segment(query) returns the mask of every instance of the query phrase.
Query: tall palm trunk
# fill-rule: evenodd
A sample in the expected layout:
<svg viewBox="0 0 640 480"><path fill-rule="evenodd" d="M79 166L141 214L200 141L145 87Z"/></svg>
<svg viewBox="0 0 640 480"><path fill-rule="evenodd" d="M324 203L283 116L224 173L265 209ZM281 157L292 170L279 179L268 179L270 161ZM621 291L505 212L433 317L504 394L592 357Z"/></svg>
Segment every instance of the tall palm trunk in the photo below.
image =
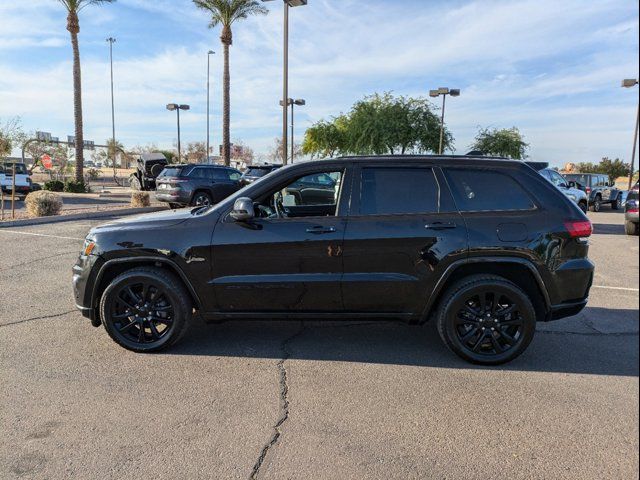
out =
<svg viewBox="0 0 640 480"><path fill-rule="evenodd" d="M75 181L83 181L83 127L82 104L81 79L80 56L79 52L78 35L80 30L78 17L76 12L70 12L67 18L68 23L67 28L71 35L72 48L73 52L73 75L74 97L75 142Z"/></svg>
<svg viewBox="0 0 640 480"><path fill-rule="evenodd" d="M221 40L223 47L224 60L223 83L223 160L225 165L229 166L231 158L230 129L230 63L229 59L230 53L230 47L232 44L232 33L230 27L225 26L222 31Z"/></svg>

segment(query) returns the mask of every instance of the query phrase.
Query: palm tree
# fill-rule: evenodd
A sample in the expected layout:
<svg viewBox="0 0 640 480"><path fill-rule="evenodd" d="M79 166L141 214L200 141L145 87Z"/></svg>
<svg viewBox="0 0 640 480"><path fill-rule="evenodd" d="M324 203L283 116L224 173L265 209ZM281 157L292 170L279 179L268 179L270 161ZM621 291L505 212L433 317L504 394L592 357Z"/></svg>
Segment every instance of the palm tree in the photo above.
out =
<svg viewBox="0 0 640 480"><path fill-rule="evenodd" d="M85 7L91 5L97 5L114 2L116 0L58 0L66 9L68 13L67 18L67 29L70 33L73 53L73 75L74 97L75 142L75 179L79 182L83 181L83 147L84 143L83 134L82 102L80 58L79 53L78 34L80 30L78 14Z"/></svg>
<svg viewBox="0 0 640 480"><path fill-rule="evenodd" d="M223 157L225 165L229 165L231 153L230 142L230 84L229 61L229 48L232 44L232 34L231 25L238 20L245 19L251 15L266 15L268 11L259 0L193 0L196 6L201 9L209 11L211 15L210 28L215 28L218 24L222 25L222 30L220 39L223 46L224 56L223 91Z"/></svg>

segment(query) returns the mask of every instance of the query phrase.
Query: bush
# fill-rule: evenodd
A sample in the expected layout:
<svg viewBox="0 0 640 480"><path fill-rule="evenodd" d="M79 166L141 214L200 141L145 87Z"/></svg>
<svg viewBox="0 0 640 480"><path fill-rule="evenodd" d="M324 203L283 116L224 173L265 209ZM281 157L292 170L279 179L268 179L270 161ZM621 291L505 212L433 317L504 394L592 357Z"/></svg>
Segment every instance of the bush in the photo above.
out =
<svg viewBox="0 0 640 480"><path fill-rule="evenodd" d="M132 193L131 200L131 207L150 207L150 196L148 192L137 191Z"/></svg>
<svg viewBox="0 0 640 480"><path fill-rule="evenodd" d="M90 191L89 187L85 183L84 181L68 180L64 185L64 192L73 193L89 193Z"/></svg>
<svg viewBox="0 0 640 480"><path fill-rule="evenodd" d="M28 194L25 201L27 211L30 216L40 217L45 216L50 216L59 214L63 204L61 197L54 193L43 190L41 191L33 192Z"/></svg>
<svg viewBox="0 0 640 480"><path fill-rule="evenodd" d="M46 190L54 192L61 192L64 190L64 186L65 186L63 182L58 180L51 180L44 183L43 189Z"/></svg>

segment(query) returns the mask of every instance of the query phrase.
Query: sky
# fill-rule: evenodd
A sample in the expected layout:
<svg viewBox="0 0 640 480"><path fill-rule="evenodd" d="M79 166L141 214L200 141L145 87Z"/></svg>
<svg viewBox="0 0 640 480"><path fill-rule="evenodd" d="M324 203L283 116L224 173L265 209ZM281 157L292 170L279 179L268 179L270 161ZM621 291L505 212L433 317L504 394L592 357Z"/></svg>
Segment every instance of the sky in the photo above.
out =
<svg viewBox="0 0 640 480"><path fill-rule="evenodd" d="M444 86L461 89L461 96L447 101L446 122L455 138L456 153L467 153L479 128L519 128L530 145L529 158L559 166L567 162L596 161L604 156L630 160L639 88L620 88L622 78L638 78L639 3L634 0L474 0L309 0L309 5L290 10L290 97L306 99L307 105L296 109L296 140L313 123L345 112L364 95L388 91L398 95L427 96L429 90ZM102 143L111 136L111 116L108 37L115 37L114 57L116 136L127 148L150 144L171 148L177 139L175 114L164 109L167 103L189 103L192 109L181 116L182 143L206 140L207 50L215 50L211 65L211 144L221 143L222 67L220 28L210 29L207 14L197 9L190 0L122 0L98 7L89 6L79 15L85 139ZM0 123L18 115L26 131L47 131L62 138L73 134L72 55L64 8L55 0L0 0ZM250 18L233 26L234 41L231 51L231 137L266 155L281 132L283 4L276 1L264 4L271 10L267 16Z"/></svg>

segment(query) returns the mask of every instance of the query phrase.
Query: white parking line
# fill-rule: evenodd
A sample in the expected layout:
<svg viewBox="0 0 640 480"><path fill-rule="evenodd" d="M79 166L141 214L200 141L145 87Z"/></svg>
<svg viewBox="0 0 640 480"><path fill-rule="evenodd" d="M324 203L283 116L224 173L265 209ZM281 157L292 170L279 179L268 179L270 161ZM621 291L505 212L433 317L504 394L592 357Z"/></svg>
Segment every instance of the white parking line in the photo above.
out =
<svg viewBox="0 0 640 480"><path fill-rule="evenodd" d="M591 287L593 288L606 289L613 290L626 291L635 292L639 292L640 290L636 288L613 287L609 286L603 286L595 285Z"/></svg>
<svg viewBox="0 0 640 480"><path fill-rule="evenodd" d="M34 233L30 232L24 232L4 229L0 228L0 233L12 233L22 235L28 235L41 237L45 237L61 239L78 240L83 242L84 238L72 237L54 235Z"/></svg>

